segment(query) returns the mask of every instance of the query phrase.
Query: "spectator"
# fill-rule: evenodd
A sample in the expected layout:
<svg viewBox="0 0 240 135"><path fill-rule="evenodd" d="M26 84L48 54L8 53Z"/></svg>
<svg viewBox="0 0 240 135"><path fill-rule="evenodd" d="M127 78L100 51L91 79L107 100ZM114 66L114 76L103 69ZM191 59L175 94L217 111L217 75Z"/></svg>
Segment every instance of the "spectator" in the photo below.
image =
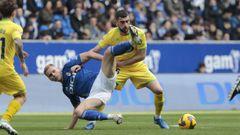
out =
<svg viewBox="0 0 240 135"><path fill-rule="evenodd" d="M181 24L179 31L183 38L187 35L189 35L193 34L193 32L192 28L188 25L186 21L183 21Z"/></svg>
<svg viewBox="0 0 240 135"><path fill-rule="evenodd" d="M101 35L98 37L102 38L107 32L113 28L112 25L112 23L111 22L106 20L106 21L103 22L103 28L106 28L103 30L101 30Z"/></svg>
<svg viewBox="0 0 240 135"><path fill-rule="evenodd" d="M38 15L40 11L44 8L44 4L45 0L18 0L19 7L22 7L23 9L24 16L29 16L27 15L33 14Z"/></svg>
<svg viewBox="0 0 240 135"><path fill-rule="evenodd" d="M210 20L208 21L212 21L217 24L220 20L220 17L222 13L222 10L217 2L217 0L208 0L205 5L205 9L204 14L205 19Z"/></svg>
<svg viewBox="0 0 240 135"><path fill-rule="evenodd" d="M62 2L62 0L56 0L54 5L55 5L53 9L53 15L62 15L64 11L64 6Z"/></svg>
<svg viewBox="0 0 240 135"><path fill-rule="evenodd" d="M51 24L53 15L52 7L52 3L51 0L48 0L45 5L44 9L41 10L39 14L39 19L38 17L39 24L49 26Z"/></svg>
<svg viewBox="0 0 240 135"><path fill-rule="evenodd" d="M16 14L15 19L14 17L14 22L18 24L23 28L26 26L26 20L24 16L23 17L23 12L22 8L18 8Z"/></svg>
<svg viewBox="0 0 240 135"><path fill-rule="evenodd" d="M53 26L50 31L51 31L51 35L53 39L63 39L63 35L64 36L62 24L60 20L56 20L53 25Z"/></svg>
<svg viewBox="0 0 240 135"><path fill-rule="evenodd" d="M90 24L85 26L85 29L88 29L90 31L91 35L90 37L92 37L89 39L97 40L95 39L100 39L101 37L100 38L101 32L98 27L97 25L97 21L98 21L96 17L95 16L91 16L93 17L90 17Z"/></svg>
<svg viewBox="0 0 240 135"><path fill-rule="evenodd" d="M39 30L39 39L44 40L48 40L46 41L51 40L52 40L51 32L50 31L48 26L42 25Z"/></svg>
<svg viewBox="0 0 240 135"><path fill-rule="evenodd" d="M17 0L19 7L22 7L22 11L17 11L18 15L14 20L19 24L24 27L26 38L35 39L43 36L42 27L52 27L54 20L61 20L64 35L64 39L76 39L76 34L78 39L83 39L83 33L84 29L89 29L92 35L90 39L102 37L104 33L108 32L109 28L115 26L115 15L116 9L121 5L125 10L130 12L129 15L131 23L146 30L147 34L151 35L152 40L165 39L171 40L178 39L194 40L198 39L223 40L234 40L238 39L236 32L240 22L240 0L150 0L146 1L140 0L135 1L129 0L123 0L119 1L115 0L98 1L94 0ZM92 27L89 18L92 16L96 17L98 22L96 26ZM171 31L172 28L177 29L177 38L173 36L175 32ZM167 27L170 20L172 26L168 28ZM165 27L164 25L162 25L168 22ZM153 31L157 30L157 34Z"/></svg>
<svg viewBox="0 0 240 135"><path fill-rule="evenodd" d="M39 32L38 28L38 24L36 16L34 14L30 14L32 15L29 15L28 22L27 21L27 26L30 25L32 26L31 30L32 28L31 32L32 31L30 38L31 37L30 39L37 39L38 37Z"/></svg>
<svg viewBox="0 0 240 135"><path fill-rule="evenodd" d="M184 10L183 4L182 0L164 0L165 9L168 15L170 16L174 14L175 15L180 16L178 17L183 17L185 15Z"/></svg>
<svg viewBox="0 0 240 135"><path fill-rule="evenodd" d="M234 32L233 38L231 39L236 40L240 40L240 23L236 28Z"/></svg>
<svg viewBox="0 0 240 135"><path fill-rule="evenodd" d="M148 32L149 36L148 34L149 37L149 41L150 39L153 40L157 40L158 38L157 32L157 28L156 23L152 22L151 21L148 25L147 30L147 32L146 35Z"/></svg>
<svg viewBox="0 0 240 135"><path fill-rule="evenodd" d="M91 40L91 33L89 29L85 29L84 28L83 33L82 39L85 40Z"/></svg>
<svg viewBox="0 0 240 135"><path fill-rule="evenodd" d="M140 26L139 25L145 26L146 25L148 20L147 19L146 10L145 6L142 1L137 1L135 5L134 13L136 24L136 25Z"/></svg>
<svg viewBox="0 0 240 135"><path fill-rule="evenodd" d="M68 14L68 10L66 6L64 6L64 10L63 10L62 14L57 14L53 16L53 21L60 20L62 24L63 31L64 37L64 39L71 39L74 33L74 31L71 25L71 23L70 18Z"/></svg>
<svg viewBox="0 0 240 135"><path fill-rule="evenodd" d="M217 40L217 30L218 30L215 24L213 23L209 23L208 28L209 26L208 31L208 39L211 40Z"/></svg>
<svg viewBox="0 0 240 135"><path fill-rule="evenodd" d="M233 35L233 30L230 20L226 19L227 20L223 20L223 22L221 26L220 27L220 28L223 32L224 34L227 33L231 36Z"/></svg>
<svg viewBox="0 0 240 135"><path fill-rule="evenodd" d="M153 21L154 21L157 27L158 30L160 26L167 18L162 11L158 10L155 12L155 17Z"/></svg>
<svg viewBox="0 0 240 135"><path fill-rule="evenodd" d="M112 7L113 8L109 8L107 11L107 13L105 16L104 14L100 16L99 15L99 20L100 22L104 22L106 20L110 21L113 26L115 24L114 20L115 22L115 17L116 9ZM103 30L104 29L101 25L100 28L101 29Z"/></svg>
<svg viewBox="0 0 240 135"><path fill-rule="evenodd" d="M149 31L148 31L145 33L146 37L147 42L148 41L152 41L153 40L152 37L152 33Z"/></svg>
<svg viewBox="0 0 240 135"><path fill-rule="evenodd" d="M84 28L84 24L87 24L88 20L87 21L87 16L85 16L82 14L83 12L81 8L76 8L74 13L70 15L70 19L71 25L73 29L78 35L78 39L82 39L83 30Z"/></svg>
<svg viewBox="0 0 240 135"><path fill-rule="evenodd" d="M240 25L240 10L238 10L236 14L236 15L231 18L232 27L235 28L239 25Z"/></svg>
<svg viewBox="0 0 240 135"><path fill-rule="evenodd" d="M166 36L165 37L168 36L166 37L170 36L170 33L166 34L168 35L165 35L169 30L170 32L170 30L172 27L172 22L168 20L165 20L162 24L160 28L159 28L157 33L160 39L161 38L162 39L164 35Z"/></svg>
<svg viewBox="0 0 240 135"><path fill-rule="evenodd" d="M231 38L229 33L224 33L223 36L223 40L227 41L231 40L229 39Z"/></svg>

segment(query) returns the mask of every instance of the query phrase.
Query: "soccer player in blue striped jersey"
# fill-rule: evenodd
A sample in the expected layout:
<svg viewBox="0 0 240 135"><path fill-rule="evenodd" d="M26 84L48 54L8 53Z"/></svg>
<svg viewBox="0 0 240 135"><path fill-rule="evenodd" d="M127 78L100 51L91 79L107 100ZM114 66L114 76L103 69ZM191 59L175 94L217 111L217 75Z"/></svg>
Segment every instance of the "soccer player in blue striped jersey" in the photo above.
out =
<svg viewBox="0 0 240 135"><path fill-rule="evenodd" d="M72 119L67 129L73 129L75 126L79 118L91 121L100 120L113 120L118 124L122 123L122 116L119 114L106 114L97 110L103 107L110 98L116 84L116 65L115 56L121 55L127 51L132 48L131 42L122 42L115 46L108 48L105 52L103 57L99 54L90 51L82 53L64 65L63 69L61 70L52 64L47 65L44 70L44 74L52 81L61 82L64 94L69 98L74 108ZM82 64L83 64L92 58L102 61L101 69L99 73L95 73L86 69ZM87 98L81 104L80 97Z"/></svg>

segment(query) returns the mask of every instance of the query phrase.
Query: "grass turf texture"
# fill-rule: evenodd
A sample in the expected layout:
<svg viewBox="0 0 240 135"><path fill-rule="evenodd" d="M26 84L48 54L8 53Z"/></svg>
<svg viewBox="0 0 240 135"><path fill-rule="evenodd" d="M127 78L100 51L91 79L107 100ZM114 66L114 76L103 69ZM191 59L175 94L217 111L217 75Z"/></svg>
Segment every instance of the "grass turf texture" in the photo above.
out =
<svg viewBox="0 0 240 135"><path fill-rule="evenodd" d="M71 114L70 113L42 114L31 113L27 114L19 114L15 116L11 123L14 128L19 132L19 135L82 135L143 135L200 135L240 135L240 111L199 111L197 112L188 112L192 114L196 117L197 121L197 126L192 130L187 130L179 129L177 125L178 120L182 114L187 113L185 112L164 112L163 116L170 126L170 130L164 130L160 129L157 125L153 124L153 115L149 113L123 113L124 119L123 124L119 125L116 124L111 121L104 121L98 122L94 130L88 131L81 129L87 122L83 120L79 121L79 122L74 130L64 130L63 128L67 126L71 118ZM0 135L7 135L6 131L0 130Z"/></svg>

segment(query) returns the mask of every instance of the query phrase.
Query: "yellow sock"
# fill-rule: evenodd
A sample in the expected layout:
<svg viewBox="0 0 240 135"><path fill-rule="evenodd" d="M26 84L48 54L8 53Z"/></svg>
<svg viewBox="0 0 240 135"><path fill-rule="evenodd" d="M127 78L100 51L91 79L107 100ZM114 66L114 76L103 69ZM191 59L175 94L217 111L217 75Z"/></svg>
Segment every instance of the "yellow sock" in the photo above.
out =
<svg viewBox="0 0 240 135"><path fill-rule="evenodd" d="M164 97L163 94L157 95L155 93L154 97L155 111L155 115L160 116L162 111L164 101Z"/></svg>
<svg viewBox="0 0 240 135"><path fill-rule="evenodd" d="M97 108L98 111L101 112L104 110L105 106L106 105L102 105L102 106Z"/></svg>
<svg viewBox="0 0 240 135"><path fill-rule="evenodd" d="M11 122L12 117L20 110L21 106L21 105L17 100L13 99L9 104L7 109L5 113L3 114L2 119L3 119L9 122L10 120Z"/></svg>

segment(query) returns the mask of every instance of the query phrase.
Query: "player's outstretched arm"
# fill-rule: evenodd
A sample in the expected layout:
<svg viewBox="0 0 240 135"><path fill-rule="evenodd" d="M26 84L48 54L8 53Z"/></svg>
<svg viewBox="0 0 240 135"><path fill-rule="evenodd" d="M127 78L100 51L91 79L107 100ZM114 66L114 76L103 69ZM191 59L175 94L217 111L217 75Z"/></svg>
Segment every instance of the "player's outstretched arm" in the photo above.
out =
<svg viewBox="0 0 240 135"><path fill-rule="evenodd" d="M91 51L97 53L98 53L103 49L98 45L95 46L95 47L90 50Z"/></svg>
<svg viewBox="0 0 240 135"><path fill-rule="evenodd" d="M102 61L103 57L103 56L95 52L91 51L88 51L80 54L81 62L84 63L85 63L91 59L94 59Z"/></svg>

